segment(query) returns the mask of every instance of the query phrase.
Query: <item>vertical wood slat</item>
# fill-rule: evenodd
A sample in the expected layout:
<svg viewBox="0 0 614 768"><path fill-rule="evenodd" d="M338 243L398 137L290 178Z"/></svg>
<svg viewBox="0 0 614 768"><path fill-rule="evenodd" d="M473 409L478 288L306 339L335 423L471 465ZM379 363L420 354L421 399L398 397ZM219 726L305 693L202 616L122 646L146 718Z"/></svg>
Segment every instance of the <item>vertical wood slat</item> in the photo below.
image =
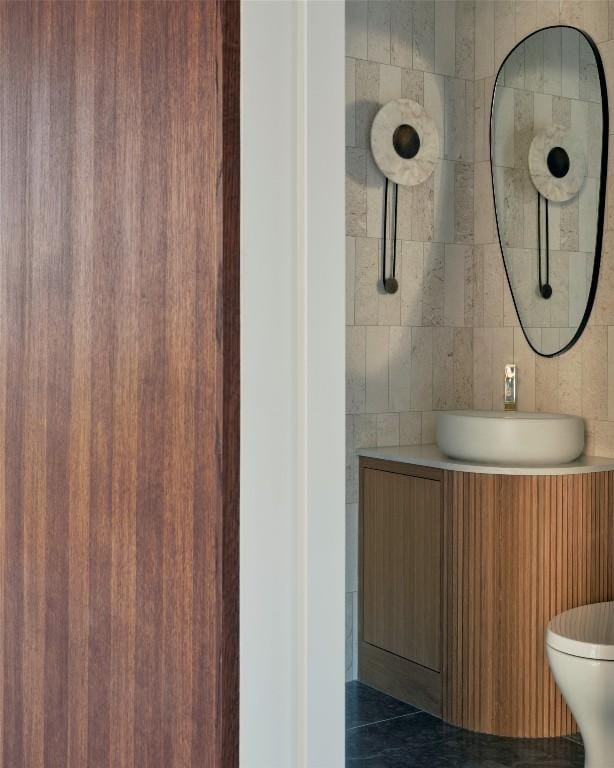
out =
<svg viewBox="0 0 614 768"><path fill-rule="evenodd" d="M547 662L544 637L547 623L554 615L575 606L614 599L613 559L614 525L612 505L613 471L580 475L511 477L454 472L444 473L446 507L444 533L444 628L443 705L444 719L456 725L483 732L526 737L560 736L577 730L574 721L552 678Z"/></svg>
<svg viewBox="0 0 614 768"><path fill-rule="evenodd" d="M146 2L106 3L69 1L58 3L0 3L0 304L0 444L0 768L181 768L238 764L238 333L239 3L221 1L184 3Z"/></svg>

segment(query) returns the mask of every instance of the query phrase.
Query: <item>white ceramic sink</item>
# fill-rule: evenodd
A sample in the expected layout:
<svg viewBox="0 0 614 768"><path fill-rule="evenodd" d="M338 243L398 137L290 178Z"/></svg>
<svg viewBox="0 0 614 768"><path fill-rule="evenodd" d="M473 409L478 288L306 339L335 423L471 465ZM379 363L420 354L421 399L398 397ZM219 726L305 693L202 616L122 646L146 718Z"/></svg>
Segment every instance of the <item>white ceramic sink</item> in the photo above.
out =
<svg viewBox="0 0 614 768"><path fill-rule="evenodd" d="M572 415L522 412L470 411L438 412L436 438L439 449L450 458L468 461L525 465L543 465L567 463L576 459L584 450L584 423L582 419Z"/></svg>

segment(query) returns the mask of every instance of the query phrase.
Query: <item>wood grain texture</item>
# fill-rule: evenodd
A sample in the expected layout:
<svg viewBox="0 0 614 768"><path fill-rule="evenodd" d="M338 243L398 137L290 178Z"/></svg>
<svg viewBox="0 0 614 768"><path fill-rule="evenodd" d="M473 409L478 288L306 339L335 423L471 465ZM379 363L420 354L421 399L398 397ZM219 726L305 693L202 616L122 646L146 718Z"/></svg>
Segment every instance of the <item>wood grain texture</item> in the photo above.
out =
<svg viewBox="0 0 614 768"><path fill-rule="evenodd" d="M511 476L445 472L444 559L445 574L444 607L443 716L448 722L473 730L501 735L531 737L560 736L578 730L549 670L545 650L545 631L548 621L555 615L575 606L614 599L614 548L613 531L614 472L559 476Z"/></svg>
<svg viewBox="0 0 614 768"><path fill-rule="evenodd" d="M440 592L441 570L441 483L429 479L363 468L363 483L361 567L363 577L361 598L363 613L361 638L364 642L438 672L441 667L441 599Z"/></svg>
<svg viewBox="0 0 614 768"><path fill-rule="evenodd" d="M8 2L0 5L0 302L0 437L4 460L0 464L0 767L5 768L238 766L238 206L239 2Z"/></svg>

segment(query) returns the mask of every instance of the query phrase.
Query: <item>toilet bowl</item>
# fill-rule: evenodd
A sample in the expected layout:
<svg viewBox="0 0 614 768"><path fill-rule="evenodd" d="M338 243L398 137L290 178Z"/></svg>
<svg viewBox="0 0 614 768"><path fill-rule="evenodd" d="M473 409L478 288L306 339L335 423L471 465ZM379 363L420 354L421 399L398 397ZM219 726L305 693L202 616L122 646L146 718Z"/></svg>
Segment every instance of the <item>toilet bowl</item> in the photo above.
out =
<svg viewBox="0 0 614 768"><path fill-rule="evenodd" d="M553 618L547 627L546 638L547 654L551 670L561 692L577 723L584 742L585 752L585 768L612 768L614 764L614 602L605 602L571 609Z"/></svg>

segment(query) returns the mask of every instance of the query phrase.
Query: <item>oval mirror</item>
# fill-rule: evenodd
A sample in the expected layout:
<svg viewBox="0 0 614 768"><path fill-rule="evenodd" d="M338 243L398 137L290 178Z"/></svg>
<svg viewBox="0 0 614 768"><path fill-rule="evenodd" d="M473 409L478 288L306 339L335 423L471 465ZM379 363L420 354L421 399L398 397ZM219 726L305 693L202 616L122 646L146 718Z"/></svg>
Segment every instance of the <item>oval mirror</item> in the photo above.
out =
<svg viewBox="0 0 614 768"><path fill-rule="evenodd" d="M570 348L580 336L588 320L596 292L602 243L607 165L608 109L604 70L597 47L587 35L573 27L560 26L543 29L529 35L510 52L497 73L491 110L491 169L498 233L508 281L519 320L529 344L537 354L555 356Z"/></svg>

